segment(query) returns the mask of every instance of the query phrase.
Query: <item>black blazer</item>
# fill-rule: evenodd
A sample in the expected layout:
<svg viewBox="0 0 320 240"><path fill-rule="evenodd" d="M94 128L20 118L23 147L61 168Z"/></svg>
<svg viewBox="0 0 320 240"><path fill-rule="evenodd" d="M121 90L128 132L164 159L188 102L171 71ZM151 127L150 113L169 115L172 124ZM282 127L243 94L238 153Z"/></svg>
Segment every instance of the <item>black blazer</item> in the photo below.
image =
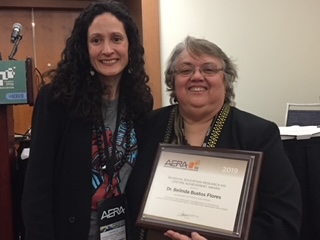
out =
<svg viewBox="0 0 320 240"><path fill-rule="evenodd" d="M249 240L295 240L299 238L299 233L302 215L302 205L299 185L290 162L286 156L280 136L279 130L275 123L263 119L233 107L232 106L230 112L217 143L216 148L225 148L256 151L262 151L264 155L261 170L254 212ZM159 143L163 142L170 113L173 106L169 106L157 110L151 113L144 131L143 144L140 144L141 148L137 162L128 182L127 189L127 193L131 222L135 222L139 211L141 202L149 179L154 157ZM139 239L139 228L134 228L133 235L135 239Z"/></svg>
<svg viewBox="0 0 320 240"><path fill-rule="evenodd" d="M26 240L68 240L72 239L83 240L88 240L92 197L93 192L91 171L92 167L92 126L88 123L70 118L68 112L64 106L52 100L52 94L50 85L46 85L39 92L34 109L32 123L32 134L30 150L30 156L25 179L22 203L22 212L24 223L26 227ZM140 135L140 126L136 123L133 124L139 141Z"/></svg>

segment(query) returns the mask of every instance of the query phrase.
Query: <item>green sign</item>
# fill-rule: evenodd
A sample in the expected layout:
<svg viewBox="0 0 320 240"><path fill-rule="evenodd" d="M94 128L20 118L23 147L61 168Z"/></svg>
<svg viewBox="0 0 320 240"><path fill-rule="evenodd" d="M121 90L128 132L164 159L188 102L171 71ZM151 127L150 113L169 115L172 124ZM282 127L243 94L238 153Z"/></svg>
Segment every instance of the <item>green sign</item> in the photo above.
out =
<svg viewBox="0 0 320 240"><path fill-rule="evenodd" d="M23 104L27 103L27 86L26 69L26 65L25 61L0 61L0 104Z"/></svg>

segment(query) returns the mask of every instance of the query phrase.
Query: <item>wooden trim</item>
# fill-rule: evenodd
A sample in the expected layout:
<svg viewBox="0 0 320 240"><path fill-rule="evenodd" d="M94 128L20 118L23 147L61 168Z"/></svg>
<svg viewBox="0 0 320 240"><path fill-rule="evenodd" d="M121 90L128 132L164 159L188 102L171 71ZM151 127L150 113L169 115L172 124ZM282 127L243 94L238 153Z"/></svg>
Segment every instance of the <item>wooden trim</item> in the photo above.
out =
<svg viewBox="0 0 320 240"><path fill-rule="evenodd" d="M142 25L143 39L143 43L145 50L146 68L150 78L149 84L152 90L154 101L154 109L162 107L161 74L160 51L160 34L159 11L159 0L141 0L142 10Z"/></svg>
<svg viewBox="0 0 320 240"><path fill-rule="evenodd" d="M30 1L25 0L21 1L22 0L1 0L0 4L0 8L22 9L29 8L53 9L71 10L82 9L89 5L89 4L93 2L94 1L63 1L43 0L28 0Z"/></svg>

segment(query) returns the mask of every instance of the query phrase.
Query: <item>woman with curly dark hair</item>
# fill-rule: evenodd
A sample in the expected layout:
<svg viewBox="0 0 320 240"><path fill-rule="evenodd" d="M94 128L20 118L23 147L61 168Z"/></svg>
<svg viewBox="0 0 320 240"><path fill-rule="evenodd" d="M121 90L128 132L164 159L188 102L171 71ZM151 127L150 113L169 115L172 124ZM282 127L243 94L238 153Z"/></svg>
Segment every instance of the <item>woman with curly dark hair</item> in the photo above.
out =
<svg viewBox="0 0 320 240"><path fill-rule="evenodd" d="M31 150L25 179L22 208L27 240L59 240L66 239L89 240L108 239L115 240L128 238L129 225L126 221L127 216L126 201L124 190L138 153L138 140L140 136L144 117L152 108L152 98L150 89L147 83L149 79L144 67L144 52L137 27L127 9L118 1L108 1L104 2L94 2L84 9L75 22L71 35L68 39L57 68L46 73L53 80L40 90L34 109L32 124Z"/></svg>

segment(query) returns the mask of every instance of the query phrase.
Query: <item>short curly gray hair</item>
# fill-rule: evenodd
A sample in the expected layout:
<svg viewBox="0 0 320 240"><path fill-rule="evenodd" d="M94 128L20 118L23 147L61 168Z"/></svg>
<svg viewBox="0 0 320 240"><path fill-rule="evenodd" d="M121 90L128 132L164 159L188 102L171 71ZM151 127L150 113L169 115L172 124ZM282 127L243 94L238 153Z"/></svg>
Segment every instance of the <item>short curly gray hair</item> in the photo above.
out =
<svg viewBox="0 0 320 240"><path fill-rule="evenodd" d="M170 94L170 103L177 103L175 91L175 84L176 65L179 59L180 54L186 49L190 54L197 56L206 55L219 58L222 62L225 79L226 93L225 102L231 105L235 105L234 99L235 97L234 88L233 84L238 76L237 71L237 67L229 57L215 44L207 40L203 39L199 39L189 36L187 36L185 40L177 45L173 50L168 60L167 65L165 72L165 81L167 88L167 90Z"/></svg>

